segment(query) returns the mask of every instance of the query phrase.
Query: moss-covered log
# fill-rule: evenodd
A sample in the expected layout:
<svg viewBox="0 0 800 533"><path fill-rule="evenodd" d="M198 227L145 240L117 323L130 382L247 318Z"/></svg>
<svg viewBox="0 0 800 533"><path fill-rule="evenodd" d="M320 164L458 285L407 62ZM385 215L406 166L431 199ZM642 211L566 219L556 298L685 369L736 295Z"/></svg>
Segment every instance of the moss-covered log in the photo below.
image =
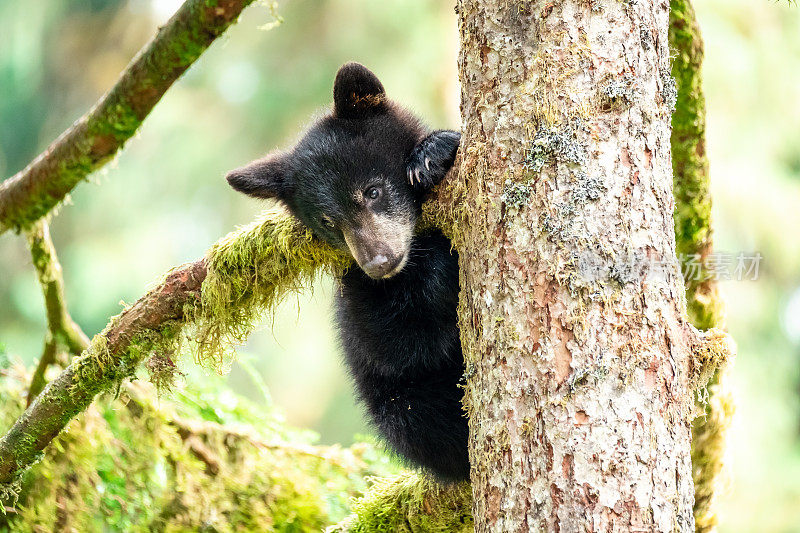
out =
<svg viewBox="0 0 800 533"><path fill-rule="evenodd" d="M674 55L671 73L677 82L678 96L672 123L671 141L675 203L676 248L679 255L692 258L703 266L712 252L711 200L707 158L705 147L705 101L702 84L703 43L695 13L690 0L671 0L669 39ZM715 498L723 465L726 432L733 414L733 397L728 385L725 365L729 361L722 361L723 367L711 370L711 379L698 385L709 392L698 400L697 411L702 415L695 420L692 430L692 461L695 490L694 514L697 531L708 532L715 529L718 520L715 507ZM723 310L716 280L703 267L695 278L685 280L687 309L691 323L700 330L724 326Z"/></svg>
<svg viewBox="0 0 800 533"><path fill-rule="evenodd" d="M26 168L0 184L0 233L10 229L22 230L52 210L79 182L110 159L136 131L144 119L167 90L218 36L236 21L241 11L254 0L187 0L169 21L140 52L127 67L114 86L91 110L68 129Z"/></svg>
<svg viewBox="0 0 800 533"><path fill-rule="evenodd" d="M204 258L171 271L164 281L111 321L104 331L96 336L87 350L60 375L48 385L0 441L0 486L8 493L24 471L40 458L43 450L62 430L71 419L89 406L98 393L117 387L126 378L131 376L147 355L169 356L178 350L189 334L186 327L192 325L191 346L199 358L219 361L225 346L245 338L263 312L270 309L286 292L295 291L311 280L321 268L340 272L349 262L345 256L314 239L308 230L281 210L267 213L256 222L233 233L216 243Z"/></svg>

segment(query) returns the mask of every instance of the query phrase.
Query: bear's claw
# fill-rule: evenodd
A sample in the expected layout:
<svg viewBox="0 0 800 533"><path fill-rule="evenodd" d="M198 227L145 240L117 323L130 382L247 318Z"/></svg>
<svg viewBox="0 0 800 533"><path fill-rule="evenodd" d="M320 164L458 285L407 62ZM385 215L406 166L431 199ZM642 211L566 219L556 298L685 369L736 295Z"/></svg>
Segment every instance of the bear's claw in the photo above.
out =
<svg viewBox="0 0 800 533"><path fill-rule="evenodd" d="M446 176L453 164L460 141L460 133L449 130L437 130L426 137L414 148L408 160L407 171L409 182L413 187L426 190L435 186Z"/></svg>

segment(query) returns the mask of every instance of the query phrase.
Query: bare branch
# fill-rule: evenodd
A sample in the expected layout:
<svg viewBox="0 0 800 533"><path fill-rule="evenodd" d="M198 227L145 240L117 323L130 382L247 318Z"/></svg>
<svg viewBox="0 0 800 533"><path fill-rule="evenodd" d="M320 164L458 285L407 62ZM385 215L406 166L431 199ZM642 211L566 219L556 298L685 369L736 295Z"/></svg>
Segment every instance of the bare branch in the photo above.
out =
<svg viewBox="0 0 800 533"><path fill-rule="evenodd" d="M9 229L22 230L52 210L84 178L107 162L135 132L148 114L168 89L218 36L236 21L241 11L254 0L187 0L169 21L139 53L123 72L114 86L90 111L76 122L23 170L0 184L0 234Z"/></svg>
<svg viewBox="0 0 800 533"><path fill-rule="evenodd" d="M42 219L34 223L28 234L28 242L33 262L44 297L48 327L48 331L44 349L32 379L28 396L28 406L45 385L45 373L48 367L56 362L59 345L64 345L72 355L77 355L89 347L89 339L72 319L67 310L64 292L62 269L57 257L46 220Z"/></svg>

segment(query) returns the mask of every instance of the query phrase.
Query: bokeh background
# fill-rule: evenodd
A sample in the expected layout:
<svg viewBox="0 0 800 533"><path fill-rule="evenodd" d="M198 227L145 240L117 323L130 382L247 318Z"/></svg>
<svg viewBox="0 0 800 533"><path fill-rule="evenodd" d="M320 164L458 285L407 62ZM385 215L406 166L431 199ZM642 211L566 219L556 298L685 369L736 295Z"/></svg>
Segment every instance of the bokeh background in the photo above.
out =
<svg viewBox="0 0 800 533"><path fill-rule="evenodd" d="M332 79L338 66L349 59L367 64L380 76L391 96L418 112L431 126L458 128L457 32L452 3L439 0L291 0L278 4L279 26L267 2L255 4L173 87L115 161L76 190L51 225L64 270L67 296L73 316L90 337L170 267L199 257L219 237L250 220L265 206L230 191L223 178L226 171L293 141L313 116L330 103ZM723 281L729 326L740 348L734 374L739 409L730 435L729 486L723 498L721 532L800 531L800 21L800 9L788 3L763 0L695 0L706 44L705 87L708 103L708 148L711 164L717 251L729 254L763 254L758 281ZM134 54L181 3L175 0L0 0L0 178L20 170L103 94ZM241 348L228 374L220 377L182 360L183 388L210 387L223 391L220 401L277 405L291 425L317 431L320 442L348 444L369 430L354 402L331 324L332 280L320 279L313 292L285 302L272 319ZM8 234L0 236L0 354L31 366L40 354L45 330L44 306L23 238Z"/></svg>

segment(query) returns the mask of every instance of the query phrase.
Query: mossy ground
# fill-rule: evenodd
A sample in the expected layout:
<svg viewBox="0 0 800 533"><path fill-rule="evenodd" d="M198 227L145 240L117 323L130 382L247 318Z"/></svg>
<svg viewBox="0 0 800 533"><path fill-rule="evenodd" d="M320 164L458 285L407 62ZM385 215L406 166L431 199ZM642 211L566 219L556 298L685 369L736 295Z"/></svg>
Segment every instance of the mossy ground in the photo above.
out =
<svg viewBox="0 0 800 533"><path fill-rule="evenodd" d="M276 531L297 532L319 530L347 515L351 499L366 490L365 474L382 475L395 471L387 459L370 445L360 444L349 450L332 449L319 454L307 445L307 434L285 428L271 412L260 412L244 401L235 403L215 401L215 392L201 386L182 391L180 404L162 396L158 400L152 387L137 385L124 388L118 401L105 396L88 408L49 446L41 461L22 476L18 504L4 515L0 513L0 531L27 532L50 531ZM0 376L0 428L6 429L24 409L24 395L29 375L19 366ZM174 420L194 420L181 426Z"/></svg>

